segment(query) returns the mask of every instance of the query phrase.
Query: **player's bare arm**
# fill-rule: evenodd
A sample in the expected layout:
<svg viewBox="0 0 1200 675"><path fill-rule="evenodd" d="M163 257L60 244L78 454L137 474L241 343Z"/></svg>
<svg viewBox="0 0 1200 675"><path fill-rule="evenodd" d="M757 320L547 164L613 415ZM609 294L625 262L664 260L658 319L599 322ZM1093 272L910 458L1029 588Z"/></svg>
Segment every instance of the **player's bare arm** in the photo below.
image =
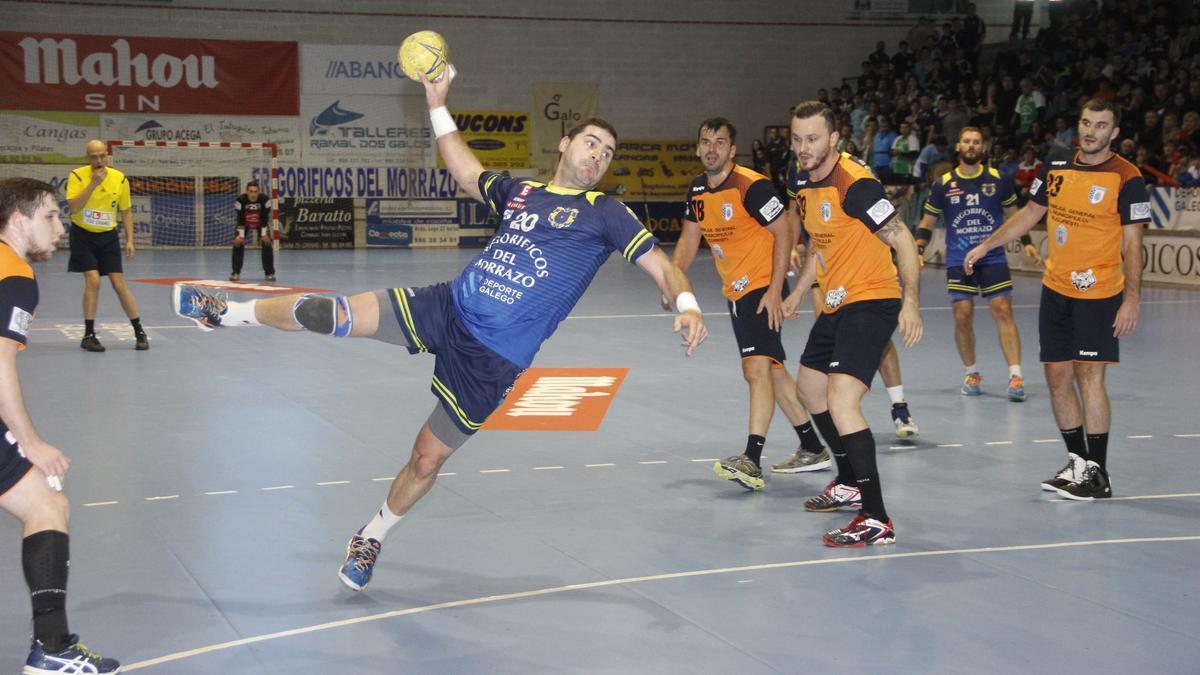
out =
<svg viewBox="0 0 1200 675"><path fill-rule="evenodd" d="M768 315L768 326L775 331L781 331L784 318L782 302L782 291L788 268L793 247L792 228L786 217L780 217L767 226L774 238L772 258L772 273L768 288L760 301L757 312L767 311Z"/></svg>
<svg viewBox="0 0 1200 675"><path fill-rule="evenodd" d="M460 135L456 129L437 136L438 152L461 189L477 201L484 202L478 186L479 177L485 169ZM422 75L421 81L425 88L427 104L431 113L445 107L451 82L454 76L453 66L448 65L446 74L435 81L431 81ZM438 131L436 122L434 132Z"/></svg>
<svg viewBox="0 0 1200 675"><path fill-rule="evenodd" d="M702 235L699 224L695 221L684 219L681 234L674 248L672 256L672 262L681 272L686 273L694 261L701 241ZM664 311L673 311L674 307L673 297L663 294L660 303Z"/></svg>
<svg viewBox="0 0 1200 675"><path fill-rule="evenodd" d="M691 283L683 272L673 264L660 247L656 246L638 258L635 263L652 277L665 297L679 299L683 293L694 305L695 301ZM696 308L677 308L679 312L674 321L674 332L684 330L683 342L689 356L694 352L695 348L704 341L708 334L701 312Z"/></svg>
<svg viewBox="0 0 1200 675"><path fill-rule="evenodd" d="M807 250L801 257L794 287L788 296L783 302L782 309L785 317L791 319L797 318L807 293L816 277L816 271L815 252ZM796 249L805 250L804 246L797 246Z"/></svg>
<svg viewBox="0 0 1200 675"><path fill-rule="evenodd" d="M1141 223L1123 226L1122 237L1122 261L1125 283L1123 298L1114 322L1114 336L1121 337L1132 334L1137 326L1140 310L1140 290L1142 278L1142 245L1143 229Z"/></svg>
<svg viewBox="0 0 1200 675"><path fill-rule="evenodd" d="M894 218L876 232L877 236L891 247L895 252L903 289L903 303L900 311L898 328L901 332L906 347L912 347L921 339L923 332L923 324L919 310L919 284L920 266L916 243L908 229L898 218Z"/></svg>
<svg viewBox="0 0 1200 675"><path fill-rule="evenodd" d="M976 247L967 252L963 262L964 271L969 275L975 263L995 247L1004 245L1019 238L1029 232L1044 216L1048 208L1035 202L1031 201L1010 218L1006 218L1004 224Z"/></svg>

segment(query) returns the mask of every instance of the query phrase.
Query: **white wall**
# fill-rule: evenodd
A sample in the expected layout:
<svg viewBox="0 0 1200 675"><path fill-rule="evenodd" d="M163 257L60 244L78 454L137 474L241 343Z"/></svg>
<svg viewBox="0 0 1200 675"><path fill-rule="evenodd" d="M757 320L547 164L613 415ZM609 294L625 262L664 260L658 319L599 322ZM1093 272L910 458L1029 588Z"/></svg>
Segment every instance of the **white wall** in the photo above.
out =
<svg viewBox="0 0 1200 675"><path fill-rule="evenodd" d="M411 31L429 28L446 35L460 73L450 107L530 110L530 84L536 81L595 81L601 85L601 113L615 123L623 137L690 137L699 119L718 114L729 117L749 135L764 125L785 123L788 107L813 95L818 87L840 83L840 76L856 74L862 59L881 38L893 49L909 28L908 22L849 25L842 1L615 0L608 2L483 2L476 0L331 2L315 0L227 2L212 0L179 0L175 4L147 2L144 7L93 6L82 2L70 5L5 4L5 30L176 37L274 40L340 44L397 44ZM1010 11L1008 2L980 2L981 14L990 18ZM988 4L1004 5L989 11ZM448 15L479 18L444 18Z"/></svg>

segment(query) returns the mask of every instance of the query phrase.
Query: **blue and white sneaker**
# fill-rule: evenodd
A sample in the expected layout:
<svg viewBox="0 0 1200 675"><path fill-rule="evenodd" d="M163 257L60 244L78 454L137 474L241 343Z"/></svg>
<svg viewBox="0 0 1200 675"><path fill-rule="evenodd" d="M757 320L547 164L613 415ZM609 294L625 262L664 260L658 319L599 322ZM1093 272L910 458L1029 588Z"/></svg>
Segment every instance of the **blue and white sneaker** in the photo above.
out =
<svg viewBox="0 0 1200 675"><path fill-rule="evenodd" d="M172 297L172 306L175 313L181 317L191 319L204 331L209 331L222 326L222 315L226 312L227 304L225 299L215 294L207 292L195 286L180 282L174 285Z"/></svg>
<svg viewBox="0 0 1200 675"><path fill-rule="evenodd" d="M1016 375L1010 376L1007 390L1007 394L1010 400L1016 402L1024 401L1026 397L1023 378Z"/></svg>
<svg viewBox="0 0 1200 675"><path fill-rule="evenodd" d="M121 673L121 665L117 660L100 656L79 641L77 635L70 635L70 645L57 652L47 652L39 641L34 640L27 661L22 671L23 675L36 675L66 673L75 675Z"/></svg>
<svg viewBox="0 0 1200 675"><path fill-rule="evenodd" d="M962 387L960 391L963 396L981 396L981 391L980 384L983 378L978 372L973 372L965 375Z"/></svg>
<svg viewBox="0 0 1200 675"><path fill-rule="evenodd" d="M374 539L370 539L354 534L348 544L346 559L339 571L338 577L345 585L355 591L360 591L368 584L372 577L375 564L381 549L381 543Z"/></svg>

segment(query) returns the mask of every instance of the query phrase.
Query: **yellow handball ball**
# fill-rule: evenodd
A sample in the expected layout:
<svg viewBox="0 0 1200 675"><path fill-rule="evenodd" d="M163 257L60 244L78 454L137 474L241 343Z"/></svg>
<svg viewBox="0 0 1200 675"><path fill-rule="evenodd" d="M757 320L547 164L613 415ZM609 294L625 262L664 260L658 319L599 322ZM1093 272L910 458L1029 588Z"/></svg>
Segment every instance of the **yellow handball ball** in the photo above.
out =
<svg viewBox="0 0 1200 675"><path fill-rule="evenodd" d="M397 58L403 72L412 80L419 81L419 74L424 73L429 80L436 80L441 76L448 65L449 53L445 39L437 32L427 30L414 33L405 38L399 49Z"/></svg>

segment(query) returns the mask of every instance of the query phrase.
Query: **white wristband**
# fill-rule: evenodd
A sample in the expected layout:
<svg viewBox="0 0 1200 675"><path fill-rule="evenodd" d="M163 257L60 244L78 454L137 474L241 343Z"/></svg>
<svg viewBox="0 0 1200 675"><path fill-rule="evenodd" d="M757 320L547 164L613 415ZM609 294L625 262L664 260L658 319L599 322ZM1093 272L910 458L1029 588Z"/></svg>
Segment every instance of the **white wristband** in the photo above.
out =
<svg viewBox="0 0 1200 675"><path fill-rule="evenodd" d="M439 138L445 135L459 130L453 118L445 106L440 106L430 111L430 117L435 138Z"/></svg>
<svg viewBox="0 0 1200 675"><path fill-rule="evenodd" d="M700 313L701 311L694 294L690 292L682 292L675 298L675 304L677 311L681 313L688 310L693 310Z"/></svg>

